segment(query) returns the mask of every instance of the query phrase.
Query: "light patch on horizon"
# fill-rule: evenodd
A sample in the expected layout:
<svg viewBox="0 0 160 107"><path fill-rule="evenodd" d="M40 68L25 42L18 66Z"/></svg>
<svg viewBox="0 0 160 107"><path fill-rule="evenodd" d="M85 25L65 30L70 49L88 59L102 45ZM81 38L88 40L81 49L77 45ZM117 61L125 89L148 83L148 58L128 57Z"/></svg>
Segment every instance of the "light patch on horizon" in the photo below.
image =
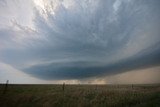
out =
<svg viewBox="0 0 160 107"><path fill-rule="evenodd" d="M106 81L108 81L108 83L113 84L146 84L159 83L160 81L160 66L156 67L148 68L146 69L134 70L123 73L118 74L113 76L107 77Z"/></svg>

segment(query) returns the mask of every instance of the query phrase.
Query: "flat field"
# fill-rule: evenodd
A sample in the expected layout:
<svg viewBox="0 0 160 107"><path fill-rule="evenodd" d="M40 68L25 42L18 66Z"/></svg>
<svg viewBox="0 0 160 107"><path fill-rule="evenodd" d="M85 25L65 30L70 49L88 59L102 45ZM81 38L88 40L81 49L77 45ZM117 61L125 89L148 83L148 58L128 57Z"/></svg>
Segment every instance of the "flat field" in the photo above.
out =
<svg viewBox="0 0 160 107"><path fill-rule="evenodd" d="M9 84L6 90L5 88L5 84L1 84L0 87L0 107L160 107L160 84L148 85L79 85L65 85L63 88L63 85L14 85Z"/></svg>

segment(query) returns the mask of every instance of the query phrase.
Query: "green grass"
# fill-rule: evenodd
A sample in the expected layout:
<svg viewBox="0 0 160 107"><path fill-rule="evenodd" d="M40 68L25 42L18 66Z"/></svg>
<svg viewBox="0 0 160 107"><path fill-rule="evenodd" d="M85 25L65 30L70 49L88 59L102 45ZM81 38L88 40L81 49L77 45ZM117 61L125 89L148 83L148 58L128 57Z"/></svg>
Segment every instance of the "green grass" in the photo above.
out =
<svg viewBox="0 0 160 107"><path fill-rule="evenodd" d="M0 85L0 107L160 107L160 85L135 85L134 84L133 89L131 85L65 85L65 89L63 92L62 85L9 85L7 90L5 94L3 94L4 89L4 85Z"/></svg>

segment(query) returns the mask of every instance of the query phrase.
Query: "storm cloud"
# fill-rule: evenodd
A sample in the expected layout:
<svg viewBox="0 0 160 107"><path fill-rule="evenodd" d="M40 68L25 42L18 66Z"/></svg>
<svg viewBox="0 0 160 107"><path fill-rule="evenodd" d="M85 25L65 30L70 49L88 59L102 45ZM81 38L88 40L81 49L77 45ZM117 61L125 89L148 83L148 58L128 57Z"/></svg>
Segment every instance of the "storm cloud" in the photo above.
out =
<svg viewBox="0 0 160 107"><path fill-rule="evenodd" d="M150 68L151 67L160 66L160 20L160 0L81 0L45 0L47 1L39 0L0 0L0 62L11 66L18 70L37 78L48 80L69 80L76 79L78 80L90 78L100 77L122 73L133 70Z"/></svg>

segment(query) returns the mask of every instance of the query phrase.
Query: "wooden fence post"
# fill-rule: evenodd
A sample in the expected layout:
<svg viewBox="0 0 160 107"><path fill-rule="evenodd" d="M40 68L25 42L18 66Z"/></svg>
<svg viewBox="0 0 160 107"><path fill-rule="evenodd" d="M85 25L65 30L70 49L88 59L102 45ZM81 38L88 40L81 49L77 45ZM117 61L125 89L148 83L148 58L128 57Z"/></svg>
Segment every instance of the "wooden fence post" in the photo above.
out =
<svg viewBox="0 0 160 107"><path fill-rule="evenodd" d="M7 90L9 82L9 80L7 80L4 88L3 94L5 94Z"/></svg>
<svg viewBox="0 0 160 107"><path fill-rule="evenodd" d="M65 87L65 81L62 86L62 89L64 93Z"/></svg>

